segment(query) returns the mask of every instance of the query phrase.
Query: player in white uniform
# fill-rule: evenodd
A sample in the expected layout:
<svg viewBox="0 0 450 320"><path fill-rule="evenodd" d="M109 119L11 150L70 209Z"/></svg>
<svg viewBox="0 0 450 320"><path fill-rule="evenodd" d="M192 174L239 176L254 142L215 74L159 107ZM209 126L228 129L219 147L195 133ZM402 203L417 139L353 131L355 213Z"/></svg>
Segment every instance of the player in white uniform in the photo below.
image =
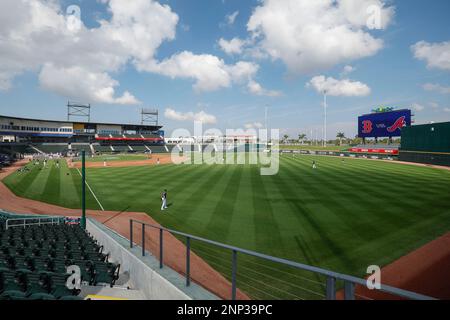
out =
<svg viewBox="0 0 450 320"><path fill-rule="evenodd" d="M161 207L161 211L162 211L168 208L167 205L167 190L165 189L161 195L162 204Z"/></svg>

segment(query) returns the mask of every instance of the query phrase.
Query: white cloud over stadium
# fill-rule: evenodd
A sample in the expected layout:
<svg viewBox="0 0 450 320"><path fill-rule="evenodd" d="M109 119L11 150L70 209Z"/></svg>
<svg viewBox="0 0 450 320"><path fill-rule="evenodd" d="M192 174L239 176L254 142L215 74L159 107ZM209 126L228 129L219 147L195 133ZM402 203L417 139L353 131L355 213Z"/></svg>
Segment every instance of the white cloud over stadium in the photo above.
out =
<svg viewBox="0 0 450 320"><path fill-rule="evenodd" d="M395 11L393 7L386 5L387 1L375 0L322 0L318 1L300 0L264 0L261 5L256 8L248 21L247 28L255 42L255 46L275 60L281 60L291 73L309 73L329 68L337 64L374 55L383 47L383 41L377 38L370 33L368 22L371 17L368 8L373 5L379 8L379 29L386 29L391 22Z"/></svg>
<svg viewBox="0 0 450 320"><path fill-rule="evenodd" d="M159 61L155 57L156 52L163 42L174 40L179 17L168 5L151 0L136 0L132 2L117 0L101 0L111 15L110 20L101 19L97 21L100 26L93 28L86 27L83 22L65 13L58 0L30 0L5 0L0 3L0 69L0 90L7 90L12 87L14 78L28 71L37 72L40 86L44 89L65 97L92 102L112 104L137 104L141 102L126 88L122 89L114 76L130 65L139 71L155 73L172 78L190 79L194 81L193 88L198 92L211 91L229 87L235 84L246 85L251 81L260 67L254 62L240 61L230 64L211 54L197 54L187 51L181 51ZM238 14L234 14L230 19L234 20ZM78 22L75 29L74 22Z"/></svg>
<svg viewBox="0 0 450 320"><path fill-rule="evenodd" d="M307 87L311 87L319 93L326 93L331 96L366 96L371 93L371 89L365 84L361 82L357 81L353 81L348 79L338 80L331 77L326 77L322 75L314 77L307 83Z"/></svg>
<svg viewBox="0 0 450 320"><path fill-rule="evenodd" d="M193 111L183 113L175 110L171 108L166 108L164 114L165 117L171 120L178 121L190 121L201 122L204 124L214 124L218 121L214 115L206 113L205 111L201 111L196 113L192 112Z"/></svg>

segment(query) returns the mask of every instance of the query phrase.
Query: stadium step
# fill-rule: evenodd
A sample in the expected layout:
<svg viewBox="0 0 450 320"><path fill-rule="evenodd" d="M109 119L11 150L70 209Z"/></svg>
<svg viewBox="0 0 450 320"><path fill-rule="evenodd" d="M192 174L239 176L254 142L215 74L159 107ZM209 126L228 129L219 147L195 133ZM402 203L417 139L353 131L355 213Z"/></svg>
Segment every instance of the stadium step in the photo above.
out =
<svg viewBox="0 0 450 320"><path fill-rule="evenodd" d="M138 290L128 289L125 287L118 287L116 286L112 288L107 286L82 286L81 291L79 296L83 297L84 299L99 300L146 300L142 292Z"/></svg>
<svg viewBox="0 0 450 320"><path fill-rule="evenodd" d="M38 153L40 154L44 154L45 153L34 146L30 145L30 147Z"/></svg>

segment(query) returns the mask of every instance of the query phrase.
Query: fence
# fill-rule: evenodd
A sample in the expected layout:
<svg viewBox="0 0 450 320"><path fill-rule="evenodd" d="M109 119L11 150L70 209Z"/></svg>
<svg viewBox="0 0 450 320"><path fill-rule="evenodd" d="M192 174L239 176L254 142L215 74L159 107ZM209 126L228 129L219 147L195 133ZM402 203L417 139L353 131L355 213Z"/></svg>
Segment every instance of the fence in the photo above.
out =
<svg viewBox="0 0 450 320"><path fill-rule="evenodd" d="M29 218L19 218L7 219L5 225L5 229L7 230L12 227L24 227L35 225L46 225L51 224L51 225L63 223L65 218L63 217L31 217Z"/></svg>
<svg viewBox="0 0 450 320"><path fill-rule="evenodd" d="M314 299L322 299L333 300L337 298L338 281L343 283L343 296L344 300L365 299L371 299L355 292L355 285L366 286L366 280L352 276L288 260L267 255L206 239L182 232L130 219L130 249L135 245L133 230L136 225L141 227L141 241L142 256L146 255L146 247L145 243L147 228L157 229L155 236L156 249L158 253L159 267L163 269L165 256L164 245L164 232L168 232L177 237L185 240L185 285L189 286L191 282L191 252L193 248L193 242L197 242L196 251L200 251L200 256L212 265L231 281L231 290L230 294L231 300L236 300L238 291L237 280L240 275L244 282L238 287L252 293L250 298L273 299ZM434 298L382 284L378 290L396 297L417 300L430 300ZM208 251L204 245L209 245L222 251ZM257 288L248 282L248 277L257 282ZM231 270L224 270L225 262L231 263ZM244 272L238 273L238 255L241 262L240 268ZM299 273L308 272L313 277L308 277ZM269 292L259 289L266 287L273 290ZM264 263L256 263L255 258L264 261ZM307 285L295 283L294 278ZM323 293L316 288L323 288ZM280 273L284 273L285 277L281 277ZM256 277L248 276L256 273ZM304 292L303 296L296 292ZM284 295L276 294L283 291ZM208 255L214 258L208 260ZM271 270L266 273L262 270ZM292 269L297 272L288 271Z"/></svg>

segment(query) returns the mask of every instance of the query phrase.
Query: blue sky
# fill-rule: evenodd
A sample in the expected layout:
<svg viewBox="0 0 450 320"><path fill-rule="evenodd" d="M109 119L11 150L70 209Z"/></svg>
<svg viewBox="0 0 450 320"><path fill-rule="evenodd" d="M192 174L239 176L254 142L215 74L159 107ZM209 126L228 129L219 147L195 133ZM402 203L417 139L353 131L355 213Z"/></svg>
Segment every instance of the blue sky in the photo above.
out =
<svg viewBox="0 0 450 320"><path fill-rule="evenodd" d="M51 5L33 8L24 4L20 8L17 1L4 0L0 6L7 6L10 15L15 16L11 10L29 11L28 17L39 16L42 21L53 16L67 19L66 9L70 4L80 7L83 32L74 35L90 45L75 46L66 32L60 31L57 23L34 23L26 29L20 21L5 20L0 48L0 81L6 79L0 87L0 114L65 120L67 99L80 101L92 104L92 120L138 123L140 107L154 107L160 110L160 122L168 133L179 127L191 129L193 118L205 119L205 127L230 128L258 127L263 124L265 107L269 108L269 127L281 129L293 137L301 132L321 136L322 116L321 88L333 92L328 99L329 138L334 137L337 131L344 131L348 137L357 133L356 117L380 105L414 109L416 123L450 121L450 2L446 0L403 0L399 1L367 0L367 5L383 5L380 15L383 26L374 30L358 22L361 10L349 4L349 11L339 11L325 0L316 1L294 0L272 1L206 0L173 0L160 1L165 7L151 7L156 1L137 0L132 9L128 1L51 1ZM243 43L234 52L229 54L219 43L220 38L227 42L235 38ZM144 30L144 35L127 32L116 47L114 35L125 30ZM305 30L313 25L325 37L310 38ZM306 21L315 15L331 17L322 24ZM337 50L322 40L328 35L340 42ZM92 34L102 28L101 18L108 23L108 33ZM14 32L22 36L23 44L19 46L12 36ZM113 51L111 63L102 55ZM361 40L360 33L369 36L369 41ZM233 22L226 18L237 12ZM212 62L212 68L202 68ZM251 19L255 28L248 27Z"/></svg>

